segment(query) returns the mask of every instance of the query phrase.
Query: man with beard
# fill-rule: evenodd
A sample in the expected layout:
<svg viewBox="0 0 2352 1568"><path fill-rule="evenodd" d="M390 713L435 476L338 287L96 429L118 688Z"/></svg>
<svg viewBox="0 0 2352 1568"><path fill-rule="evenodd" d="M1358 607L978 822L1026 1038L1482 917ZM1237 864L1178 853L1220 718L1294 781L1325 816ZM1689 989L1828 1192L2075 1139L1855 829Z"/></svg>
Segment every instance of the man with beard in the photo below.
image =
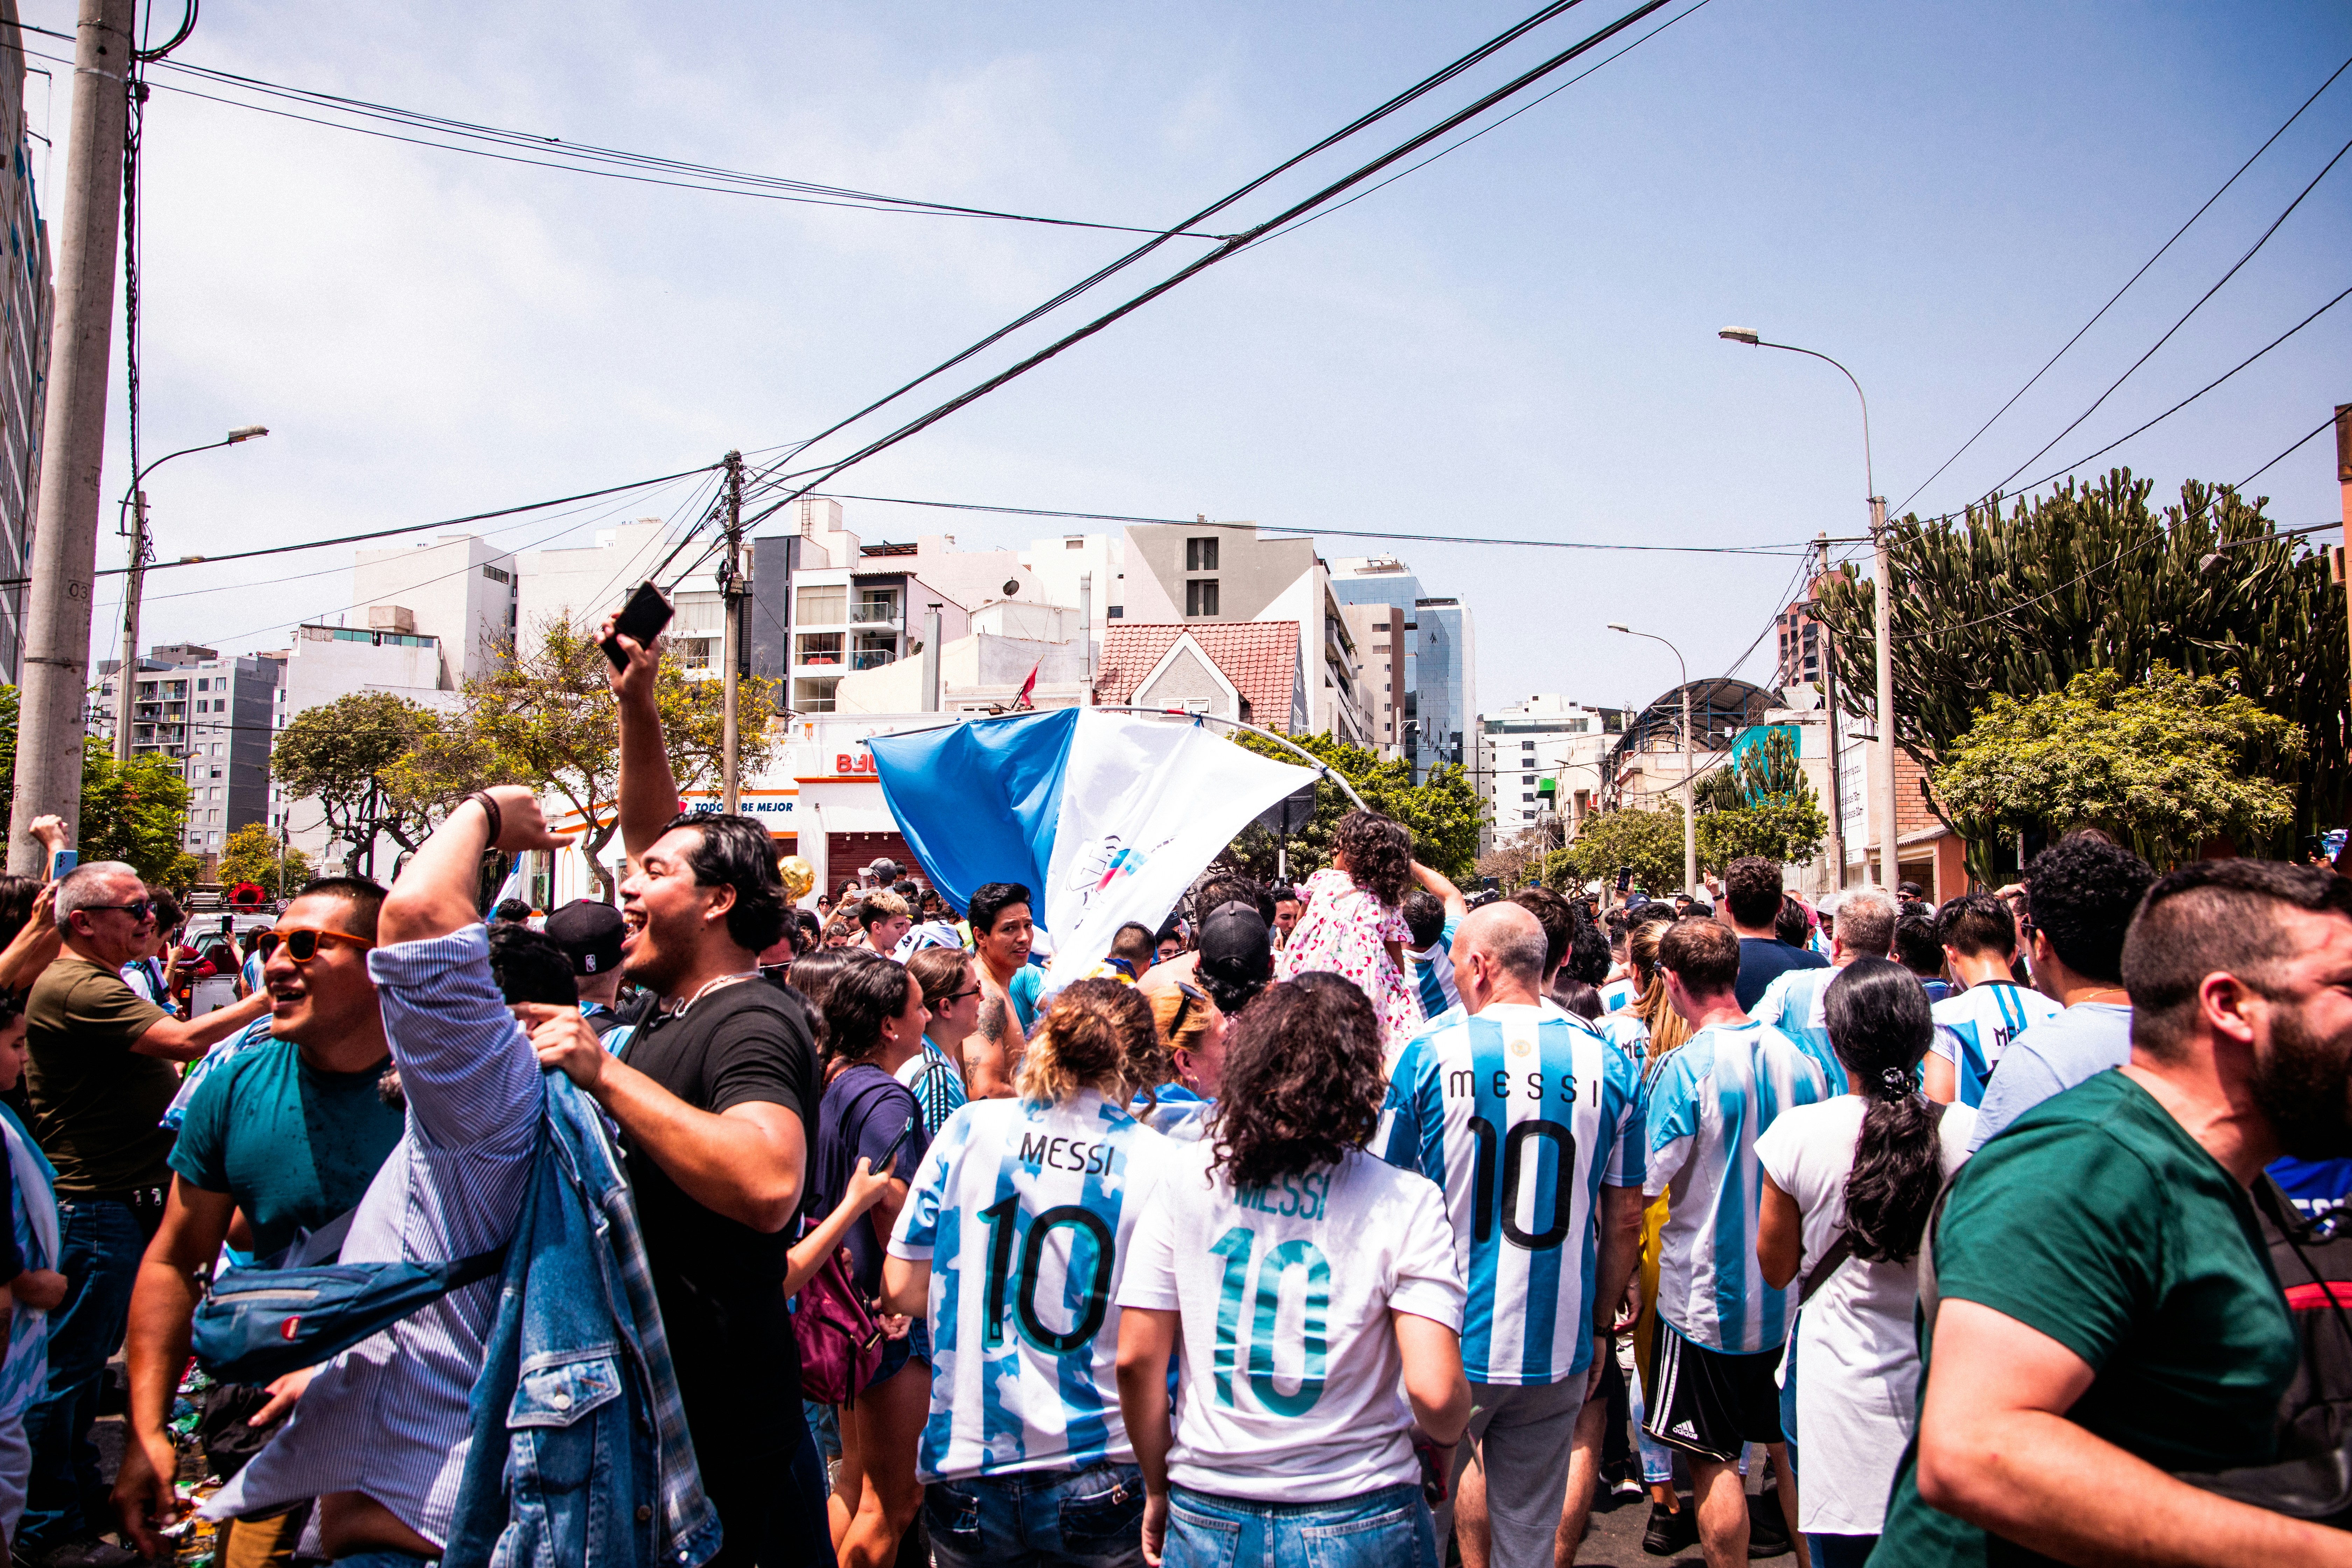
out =
<svg viewBox="0 0 2352 1568"><path fill-rule="evenodd" d="M648 994L625 1020L635 1030L616 1060L572 1008L524 1007L542 1064L562 1068L618 1124L695 1454L725 1534L716 1566L831 1563L823 1468L802 1417L799 1362L783 1290L792 1219L800 1206L822 1085L803 1009L776 987L760 983L759 954L779 940L790 912L771 835L746 816L680 815L656 701L656 650L620 638L628 663L610 677L618 702L621 761L618 815L632 868L621 885L623 973Z"/></svg>
<svg viewBox="0 0 2352 1568"><path fill-rule="evenodd" d="M2352 1563L2352 1536L2201 1491L2166 1472L2205 1473L2273 1460L2281 1398L2297 1365L2297 1342L2247 1189L2281 1153L2314 1159L2352 1153L2352 882L2327 870L2240 859L2193 864L2154 882L2128 931L2120 967L2133 1008L2131 1061L2046 1100L1978 1152L1950 1193L1921 1274L1935 1282L1917 1436L1898 1474L1877 1561L1913 1564L2060 1562L2114 1563Z"/></svg>

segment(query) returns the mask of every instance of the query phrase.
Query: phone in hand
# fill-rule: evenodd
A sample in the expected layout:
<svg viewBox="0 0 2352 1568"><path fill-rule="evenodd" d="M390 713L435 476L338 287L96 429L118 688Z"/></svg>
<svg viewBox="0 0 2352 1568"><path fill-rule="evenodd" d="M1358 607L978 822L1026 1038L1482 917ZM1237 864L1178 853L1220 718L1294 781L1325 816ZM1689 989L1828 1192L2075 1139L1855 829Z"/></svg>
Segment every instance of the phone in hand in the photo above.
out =
<svg viewBox="0 0 2352 1568"><path fill-rule="evenodd" d="M915 1118L909 1116L900 1132L885 1152L869 1168L873 1172L883 1173L891 1173L894 1163L900 1150L906 1145L915 1124Z"/></svg>
<svg viewBox="0 0 2352 1568"><path fill-rule="evenodd" d="M656 585L648 580L641 584L614 622L614 636L600 645L616 669L626 668L627 656L617 640L622 635L648 648L673 617L673 608Z"/></svg>
<svg viewBox="0 0 2352 1568"><path fill-rule="evenodd" d="M1628 864L1619 868L1615 884L1615 891L1621 898L1630 891L1633 875L1633 868Z"/></svg>

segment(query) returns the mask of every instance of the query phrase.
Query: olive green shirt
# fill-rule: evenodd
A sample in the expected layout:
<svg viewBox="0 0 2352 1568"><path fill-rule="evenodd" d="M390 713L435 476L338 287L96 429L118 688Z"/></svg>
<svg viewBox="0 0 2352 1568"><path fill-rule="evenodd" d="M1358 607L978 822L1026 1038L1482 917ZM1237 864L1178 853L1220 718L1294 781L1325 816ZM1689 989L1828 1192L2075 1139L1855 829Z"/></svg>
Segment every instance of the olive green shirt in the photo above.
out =
<svg viewBox="0 0 2352 1568"><path fill-rule="evenodd" d="M174 1133L158 1124L182 1082L173 1063L137 1054L131 1048L153 1024L170 1016L132 991L113 970L68 950L44 971L30 993L26 1042L30 1058L26 1079L35 1137L57 1169L56 1192L64 1196L110 1194L135 1188L169 1186Z"/></svg>
<svg viewBox="0 0 2352 1568"><path fill-rule="evenodd" d="M2298 1341L2246 1189L2146 1090L2121 1071L2105 1071L2040 1104L1984 1146L1956 1183L1936 1236L1935 1261L1941 1299L1977 1301L2054 1339L2091 1366L2095 1379L2066 1416L2085 1430L2165 1470L2205 1472L2271 1462L2274 1453L2281 1400L2297 1365ZM1916 1437L1899 1468L1874 1563L1920 1565L2042 1563L2050 1559L1927 1506L1916 1489Z"/></svg>

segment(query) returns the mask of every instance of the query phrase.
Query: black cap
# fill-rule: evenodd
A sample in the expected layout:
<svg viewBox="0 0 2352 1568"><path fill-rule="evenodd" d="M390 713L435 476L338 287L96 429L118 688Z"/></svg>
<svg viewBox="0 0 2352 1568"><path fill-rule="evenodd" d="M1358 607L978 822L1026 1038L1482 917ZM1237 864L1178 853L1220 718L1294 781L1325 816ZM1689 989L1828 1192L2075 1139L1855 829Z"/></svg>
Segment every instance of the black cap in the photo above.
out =
<svg viewBox="0 0 2352 1568"><path fill-rule="evenodd" d="M618 911L603 902L583 898L559 908L546 918L544 931L569 953L575 976L603 975L615 972L621 965L624 923Z"/></svg>
<svg viewBox="0 0 2352 1568"><path fill-rule="evenodd" d="M1237 990L1251 989L1266 984L1272 976L1272 948L1267 924L1253 905L1235 900L1218 906L1202 922L1199 942L1198 973L1223 987Z"/></svg>

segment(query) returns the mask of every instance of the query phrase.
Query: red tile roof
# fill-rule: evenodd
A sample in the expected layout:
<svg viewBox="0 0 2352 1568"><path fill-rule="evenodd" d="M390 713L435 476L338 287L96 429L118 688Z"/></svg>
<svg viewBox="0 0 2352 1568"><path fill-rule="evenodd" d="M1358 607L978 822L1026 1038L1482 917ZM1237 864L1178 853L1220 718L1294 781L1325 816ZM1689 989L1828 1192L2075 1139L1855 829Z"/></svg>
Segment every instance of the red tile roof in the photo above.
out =
<svg viewBox="0 0 2352 1568"><path fill-rule="evenodd" d="M1179 638L1189 634L1249 706L1248 721L1276 731L1288 731L1298 659L1298 623L1292 621L1235 623L1189 622L1168 624L1110 622L1108 626L1096 682L1097 701L1111 706L1130 703L1139 686Z"/></svg>

